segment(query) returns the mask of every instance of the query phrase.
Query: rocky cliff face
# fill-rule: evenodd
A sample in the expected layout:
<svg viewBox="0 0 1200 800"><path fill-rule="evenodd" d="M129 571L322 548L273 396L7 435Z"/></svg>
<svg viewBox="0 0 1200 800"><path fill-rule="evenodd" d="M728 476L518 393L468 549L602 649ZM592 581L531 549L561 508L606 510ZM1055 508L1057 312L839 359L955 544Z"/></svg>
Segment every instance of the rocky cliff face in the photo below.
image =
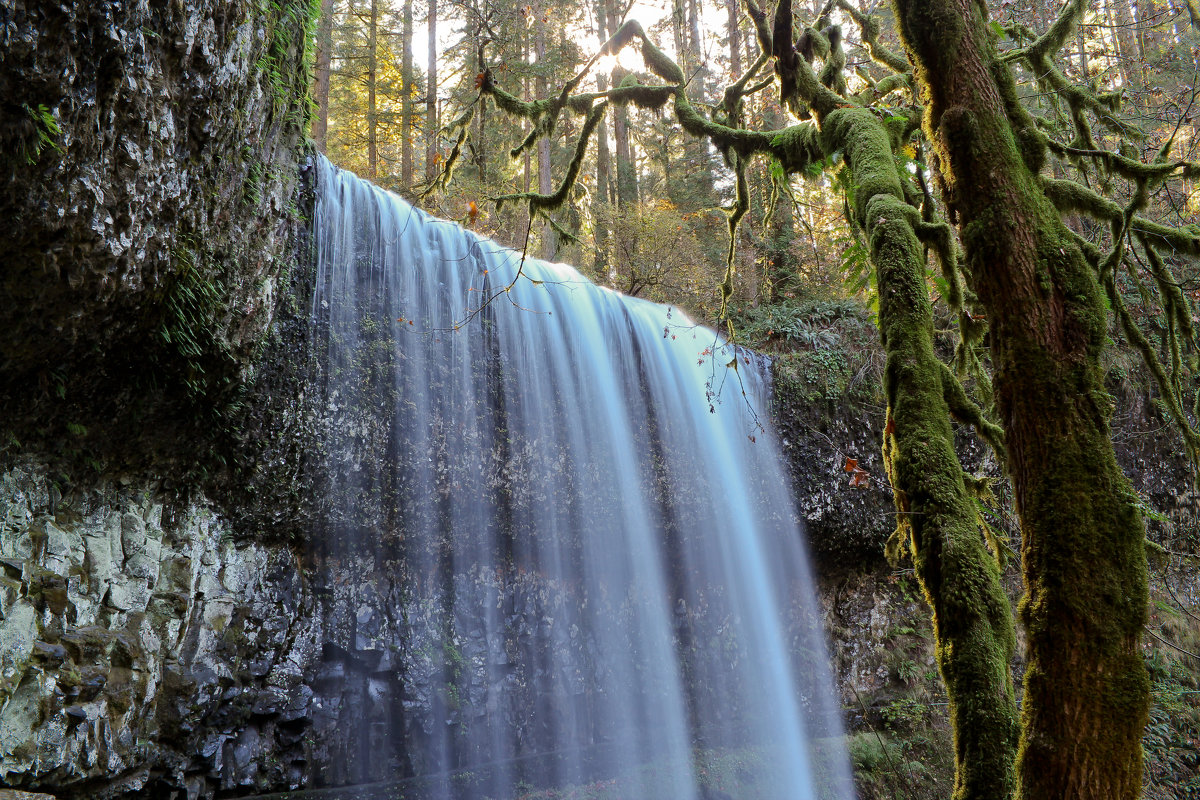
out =
<svg viewBox="0 0 1200 800"><path fill-rule="evenodd" d="M304 57L311 4L302 0L266 3L249 0L66 2L17 0L0 5L0 212L6 224L0 247L0 405L5 411L5 447L37 448L70 465L141 467L155 461L194 466L207 458L273 313L278 284L291 254L298 152L306 113Z"/></svg>
<svg viewBox="0 0 1200 800"><path fill-rule="evenodd" d="M221 782L195 778L198 763L211 775L255 773L264 750L258 741L270 738L276 783L297 782L303 770L285 759L305 728L311 691L302 685L302 665L310 659L313 641L301 639L293 628L311 611L296 563L289 552L232 540L227 526L202 504L183 502L152 484L99 482L86 489L60 489L38 465L22 462L0 476L0 615L0 782L95 797L153 793L158 784L211 793Z"/></svg>

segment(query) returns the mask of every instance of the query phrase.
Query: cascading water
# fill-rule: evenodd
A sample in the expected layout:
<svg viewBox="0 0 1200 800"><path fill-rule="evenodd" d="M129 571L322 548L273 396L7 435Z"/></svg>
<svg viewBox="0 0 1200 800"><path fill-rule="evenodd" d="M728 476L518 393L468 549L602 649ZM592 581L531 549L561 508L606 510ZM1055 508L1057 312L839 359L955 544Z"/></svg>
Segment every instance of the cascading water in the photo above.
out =
<svg viewBox="0 0 1200 800"><path fill-rule="evenodd" d="M850 797L816 606L777 446L757 420L767 396L756 366L678 311L596 287L567 266L529 259L450 223L435 219L321 159L316 212L317 283L312 311L325 354L328 557L358 576L354 597L370 593L372 581L392 581L404 598L381 623L363 605L345 611L349 647L372 653L372 637L382 623L398 630L406 652L378 654L373 675L392 670L402 689L390 702L373 683L358 751L360 780L426 775L424 792L433 797L565 797L565 787L586 787L588 797L680 799L729 796L763 798Z"/></svg>

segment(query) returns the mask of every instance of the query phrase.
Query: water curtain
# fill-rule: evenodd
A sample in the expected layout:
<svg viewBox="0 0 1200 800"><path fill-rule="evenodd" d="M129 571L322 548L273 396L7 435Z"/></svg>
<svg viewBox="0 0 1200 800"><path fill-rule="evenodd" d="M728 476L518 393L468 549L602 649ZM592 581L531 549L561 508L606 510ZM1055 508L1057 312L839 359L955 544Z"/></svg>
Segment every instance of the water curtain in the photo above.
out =
<svg viewBox="0 0 1200 800"><path fill-rule="evenodd" d="M770 393L760 364L676 310L597 287L571 267L533 259L422 211L320 159L316 213L317 282L312 310L325 366L321 383L327 430L324 551L357 584L347 595L362 599L387 581L403 598L381 616L366 601L348 603L345 647L372 663L359 752L367 779L424 776L431 797L539 797L708 798L849 797L845 760L811 580L777 445L766 421ZM400 631L401 652L380 652L383 628Z"/></svg>

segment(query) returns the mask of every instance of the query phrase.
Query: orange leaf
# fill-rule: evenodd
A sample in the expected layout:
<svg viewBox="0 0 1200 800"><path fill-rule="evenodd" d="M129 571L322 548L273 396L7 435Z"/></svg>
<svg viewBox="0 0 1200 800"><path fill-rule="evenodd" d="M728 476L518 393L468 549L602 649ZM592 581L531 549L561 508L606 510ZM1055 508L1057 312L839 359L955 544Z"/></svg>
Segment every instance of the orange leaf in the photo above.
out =
<svg viewBox="0 0 1200 800"><path fill-rule="evenodd" d="M853 472L859 469L857 459L847 457L845 463L844 467L844 471L849 472Z"/></svg>
<svg viewBox="0 0 1200 800"><path fill-rule="evenodd" d="M469 222L473 225L476 221L479 214L479 210L475 201L470 201L468 208L468 216Z"/></svg>
<svg viewBox="0 0 1200 800"><path fill-rule="evenodd" d="M893 435L895 432L895 427L894 418L889 415L887 421L885 428L885 435Z"/></svg>
<svg viewBox="0 0 1200 800"><path fill-rule="evenodd" d="M474 83L475 88L478 89L482 88L485 80L485 72L479 72L476 77Z"/></svg>

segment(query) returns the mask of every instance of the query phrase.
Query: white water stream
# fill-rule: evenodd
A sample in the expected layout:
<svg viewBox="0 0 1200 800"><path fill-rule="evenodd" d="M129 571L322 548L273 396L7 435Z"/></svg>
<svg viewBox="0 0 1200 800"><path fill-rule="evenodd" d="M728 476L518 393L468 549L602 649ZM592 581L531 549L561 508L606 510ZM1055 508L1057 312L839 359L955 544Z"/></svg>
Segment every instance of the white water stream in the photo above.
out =
<svg viewBox="0 0 1200 800"><path fill-rule="evenodd" d="M589 785L592 798L768 798L851 797L812 586L777 444L767 424L768 393L759 366L674 310L598 288L570 267L529 259L447 221L438 220L321 159L318 166L316 323L328 349L327 405L337 437L330 453L337 554L364 554L403 573L409 600L395 615L410 630L406 698L374 738L401 775L463 772L434 791L445 797L560 797L563 787Z"/></svg>

